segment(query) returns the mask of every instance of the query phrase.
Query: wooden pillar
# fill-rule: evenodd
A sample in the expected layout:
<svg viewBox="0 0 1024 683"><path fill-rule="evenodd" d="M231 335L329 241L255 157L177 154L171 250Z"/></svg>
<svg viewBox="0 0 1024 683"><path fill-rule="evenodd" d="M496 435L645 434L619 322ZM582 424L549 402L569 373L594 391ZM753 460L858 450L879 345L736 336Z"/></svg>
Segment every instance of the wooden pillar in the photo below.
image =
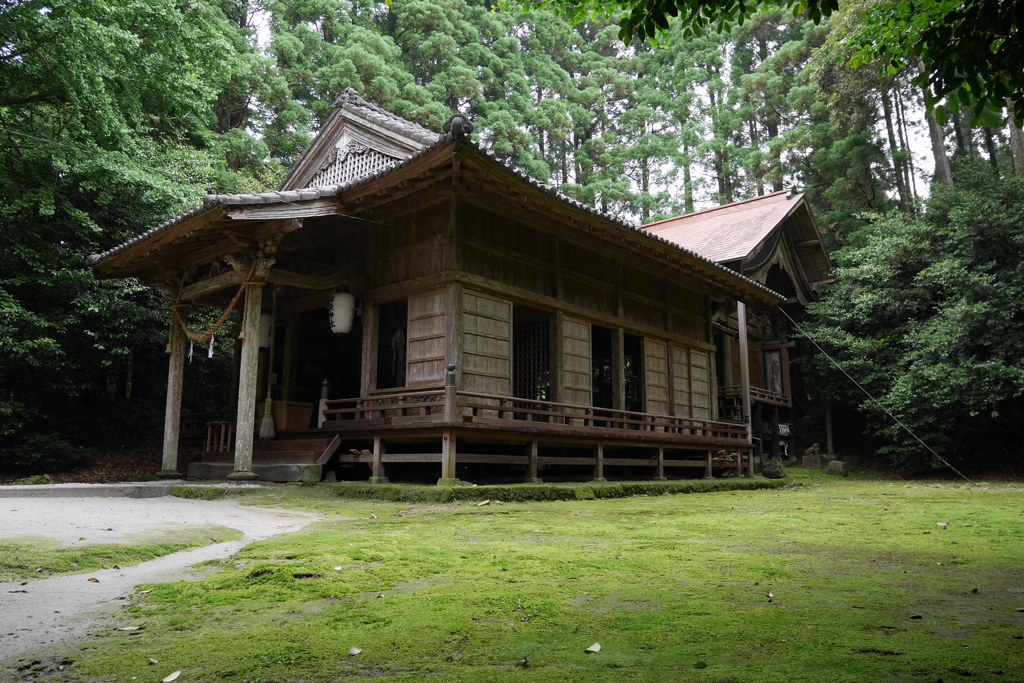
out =
<svg viewBox="0 0 1024 683"><path fill-rule="evenodd" d="M375 436L373 443L372 463L371 466L372 470L369 482L377 484L388 483L383 464L383 458L385 446L381 436Z"/></svg>
<svg viewBox="0 0 1024 683"><path fill-rule="evenodd" d="M182 316L187 316L188 305L173 306L171 318L168 343L170 350L167 391L166 396L164 433L161 470L157 476L162 479L178 479L182 476L177 470L177 464L180 429L182 392L186 341L186 335L178 321L175 311L179 311Z"/></svg>
<svg viewBox="0 0 1024 683"><path fill-rule="evenodd" d="M360 379L360 397L368 397L372 389L376 388L377 358L378 350L377 346L379 323L379 304L363 300L362 350L362 363Z"/></svg>
<svg viewBox="0 0 1024 683"><path fill-rule="evenodd" d="M659 446L657 450L657 461L655 479L660 481L666 479L664 472L664 447Z"/></svg>
<svg viewBox="0 0 1024 683"><path fill-rule="evenodd" d="M773 438L771 452L771 458L779 458L781 455L781 436L780 431L779 408L777 405L772 405L771 422Z"/></svg>
<svg viewBox="0 0 1024 683"><path fill-rule="evenodd" d="M625 410L626 405L625 384L624 343L624 330L621 328L614 328L612 336L612 373L613 395L613 408L616 410Z"/></svg>
<svg viewBox="0 0 1024 683"><path fill-rule="evenodd" d="M542 479L538 477L538 453L539 449L537 440L532 440L527 444L528 454L528 466L527 477L528 483L537 484L543 483Z"/></svg>
<svg viewBox="0 0 1024 683"><path fill-rule="evenodd" d="M593 480L599 482L605 481L604 472L604 452L602 443L598 443L594 448L595 460L596 460L593 475Z"/></svg>
<svg viewBox="0 0 1024 683"><path fill-rule="evenodd" d="M457 459L456 436L451 429L445 428L442 435L441 475L436 485L441 486L457 486L460 482L456 474ZM444 420L450 425L454 423L458 414L457 397L457 382L456 367L454 363L449 363L445 376L444 399Z"/></svg>
<svg viewBox="0 0 1024 683"><path fill-rule="evenodd" d="M752 445L751 414L750 379L747 328L746 307L743 302L737 300L737 312L740 354L740 376L742 400L743 419L747 430L747 443ZM749 460L749 472L752 477L753 465L752 454ZM737 476L741 473L740 464L742 457L737 460Z"/></svg>
<svg viewBox="0 0 1024 683"><path fill-rule="evenodd" d="M234 471L228 475L229 479L250 480L259 478L252 470L252 462L259 361L259 334L260 318L262 307L263 281L250 283L246 288L243 329L244 338L242 343L241 362L236 420Z"/></svg>
<svg viewBox="0 0 1024 683"><path fill-rule="evenodd" d="M713 479L713 473L712 460L713 458L712 451L708 450L706 453L706 463L705 472L703 478L706 479Z"/></svg>

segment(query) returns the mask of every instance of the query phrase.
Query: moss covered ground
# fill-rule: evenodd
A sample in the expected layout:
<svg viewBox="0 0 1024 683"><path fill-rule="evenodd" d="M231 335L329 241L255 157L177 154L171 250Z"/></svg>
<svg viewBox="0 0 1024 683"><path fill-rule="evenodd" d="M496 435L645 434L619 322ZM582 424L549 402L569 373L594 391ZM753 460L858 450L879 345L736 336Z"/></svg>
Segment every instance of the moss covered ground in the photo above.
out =
<svg viewBox="0 0 1024 683"><path fill-rule="evenodd" d="M53 575L79 573L118 566L130 566L176 552L217 543L241 539L244 535L239 530L217 525L189 526L168 524L160 529L126 536L115 542L99 543L82 541L70 544L39 536L19 536L0 539L0 581L31 578L38 579Z"/></svg>
<svg viewBox="0 0 1024 683"><path fill-rule="evenodd" d="M64 671L47 670L46 681L157 681L180 669L179 683L226 681L254 683L308 683L365 679L461 681L1020 681L1024 668L1024 537L1020 484L928 483L832 477L794 469L786 489L544 502L405 503L343 500L329 487L272 489L243 499L248 503L317 511L324 519L305 531L254 543L230 559L210 563L211 572L195 582L143 586L121 616L138 631L99 633L64 658Z"/></svg>

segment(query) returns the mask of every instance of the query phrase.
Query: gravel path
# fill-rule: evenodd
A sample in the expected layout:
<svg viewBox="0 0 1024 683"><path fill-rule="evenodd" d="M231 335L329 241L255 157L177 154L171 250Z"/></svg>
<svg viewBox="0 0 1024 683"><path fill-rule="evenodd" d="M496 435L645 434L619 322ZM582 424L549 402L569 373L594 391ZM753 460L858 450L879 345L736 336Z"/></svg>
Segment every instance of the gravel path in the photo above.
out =
<svg viewBox="0 0 1024 683"><path fill-rule="evenodd" d="M33 580L22 586L20 581L0 583L0 680L12 673L19 660L35 650L90 634L96 628L118 626L118 607L127 604L124 599L138 584L196 579L202 574L188 568L201 561L228 557L252 541L299 530L318 517L312 514L241 506L235 501L199 501L166 496L145 499L80 497L52 498L0 498L0 538L31 535L48 537L65 543L110 542L136 532L155 531L181 525L220 525L243 531L243 539L175 553L136 566ZM98 582L86 581L93 576Z"/></svg>

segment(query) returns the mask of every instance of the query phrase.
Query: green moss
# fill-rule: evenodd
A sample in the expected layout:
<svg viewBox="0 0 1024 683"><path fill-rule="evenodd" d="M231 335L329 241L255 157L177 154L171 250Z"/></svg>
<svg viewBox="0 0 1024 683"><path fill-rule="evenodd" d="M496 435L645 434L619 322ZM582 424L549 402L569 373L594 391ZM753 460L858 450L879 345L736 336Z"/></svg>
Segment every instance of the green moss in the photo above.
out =
<svg viewBox="0 0 1024 683"><path fill-rule="evenodd" d="M124 537L117 543L92 543L78 542L66 545L54 540L35 536L12 537L0 539L0 581L17 579L42 578L59 574L78 573L111 567L115 565L128 566L150 560L171 553L216 543L242 539L243 535L239 530L217 525L202 526L169 524L160 528Z"/></svg>
<svg viewBox="0 0 1024 683"><path fill-rule="evenodd" d="M217 500L230 497L239 497L249 495L259 490L258 489L208 485L174 485L169 487L169 494L179 498L199 500Z"/></svg>
<svg viewBox="0 0 1024 683"><path fill-rule="evenodd" d="M699 496L645 495L647 483L574 486L571 500L516 502L478 506L473 501L414 503L344 501L327 488L265 490L245 500L262 504L301 503L331 517L306 530L251 544L198 582L153 585L135 599L124 620L147 625L138 639L112 631L76 654L66 681L156 680L179 668L189 680L323 683L349 678L453 681L741 681L762 682L917 680L1001 680L1024 668L1024 650L1012 636L1024 632L1024 613L1016 613L1019 568L1024 559L1024 529L1020 524L1021 485L964 485L826 478L810 473L799 487L759 490L719 490ZM600 494L624 486L634 498L605 498ZM595 499L576 500L576 492L590 489ZM583 651L596 641L603 647L596 655Z"/></svg>

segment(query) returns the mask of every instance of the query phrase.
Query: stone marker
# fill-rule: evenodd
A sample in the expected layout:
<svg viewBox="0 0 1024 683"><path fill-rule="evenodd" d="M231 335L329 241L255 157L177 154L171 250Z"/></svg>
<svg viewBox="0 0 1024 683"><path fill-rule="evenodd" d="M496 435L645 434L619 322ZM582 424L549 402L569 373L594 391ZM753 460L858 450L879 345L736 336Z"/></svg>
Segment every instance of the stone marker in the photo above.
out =
<svg viewBox="0 0 1024 683"><path fill-rule="evenodd" d="M835 475L846 476L850 473L850 467L847 462L839 460L833 460L827 465L826 473Z"/></svg>

